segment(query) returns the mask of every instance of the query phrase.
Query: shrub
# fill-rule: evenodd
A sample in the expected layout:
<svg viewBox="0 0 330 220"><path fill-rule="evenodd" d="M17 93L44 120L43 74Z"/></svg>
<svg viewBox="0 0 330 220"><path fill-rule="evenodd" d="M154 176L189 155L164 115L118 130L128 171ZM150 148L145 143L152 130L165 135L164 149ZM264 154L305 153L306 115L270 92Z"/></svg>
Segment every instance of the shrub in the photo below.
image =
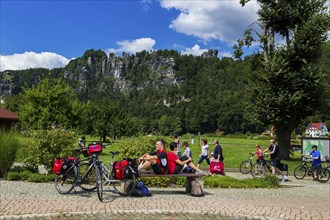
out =
<svg viewBox="0 0 330 220"><path fill-rule="evenodd" d="M13 181L16 180L21 180L21 176L19 172L12 172L10 171L6 173L6 179L9 180Z"/></svg>
<svg viewBox="0 0 330 220"><path fill-rule="evenodd" d="M37 130L33 131L29 134L31 138L31 142L24 146L24 156L25 154L24 162L31 166L35 167L38 165L44 165L49 172L52 168L53 162L56 157L65 157L72 154L72 144L77 139L76 135L72 132L64 131L60 129L55 129L51 130Z"/></svg>
<svg viewBox="0 0 330 220"><path fill-rule="evenodd" d="M155 144L157 139L162 138L165 142L165 148L168 152L169 150L169 144L173 141L171 138L167 137L145 136L141 136L143 137L137 137L128 139L124 139L117 142L113 144L113 148L120 149L121 154L120 155L121 158L138 158L140 157L147 152L151 152L155 151ZM145 183L146 185L150 186L165 187L175 183L175 182L176 181L171 178L167 177L157 177L153 178L141 178Z"/></svg>
<svg viewBox="0 0 330 220"><path fill-rule="evenodd" d="M147 152L151 152L155 151L155 144L157 139L162 138L165 142L165 148L168 152L169 150L169 144L173 141L171 138L165 137L147 136L143 136L141 137L137 137L128 139L124 139L117 142L112 145L114 145L113 147L117 149L120 149L122 158L128 157L131 158L138 158L140 157Z"/></svg>
<svg viewBox="0 0 330 220"><path fill-rule="evenodd" d="M49 182L54 180L55 179L55 175L54 174L50 174L46 175L44 174L32 173L27 179L27 181L32 182Z"/></svg>
<svg viewBox="0 0 330 220"><path fill-rule="evenodd" d="M230 188L277 188L279 185L278 180L275 176L271 175L263 178L258 178L240 179L236 179L232 177L226 176L218 176L204 177L204 185L209 187Z"/></svg>
<svg viewBox="0 0 330 220"><path fill-rule="evenodd" d="M45 175L45 174L34 173L28 170L23 170L25 171L11 171L7 172L6 177L7 180L15 181L20 180L32 182L49 182L54 181L55 177L55 174L49 174Z"/></svg>
<svg viewBox="0 0 330 220"><path fill-rule="evenodd" d="M5 131L0 129L0 177L2 177L11 167L15 159L17 151L20 145L19 139L17 134L15 132L11 131Z"/></svg>

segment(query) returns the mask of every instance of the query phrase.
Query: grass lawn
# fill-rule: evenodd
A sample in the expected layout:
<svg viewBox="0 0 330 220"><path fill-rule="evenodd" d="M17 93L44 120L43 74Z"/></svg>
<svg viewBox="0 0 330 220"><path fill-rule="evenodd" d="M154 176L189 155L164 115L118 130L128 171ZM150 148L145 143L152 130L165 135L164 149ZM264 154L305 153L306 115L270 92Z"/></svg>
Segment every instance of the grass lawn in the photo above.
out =
<svg viewBox="0 0 330 220"><path fill-rule="evenodd" d="M270 137L268 138L253 139L245 137L229 137L223 136L219 137L210 135L208 136L204 135L200 137L202 138L206 138L211 151L213 153L215 146L212 142L217 139L222 147L223 149L225 168L236 168L238 169L242 161L249 159L249 152L255 152L255 145L259 144L263 150L267 149L269 144ZM193 154L193 158L194 164L197 164L198 159L201 152L200 138L197 136L190 136L186 135L181 137L181 143L186 140L192 150ZM301 151L295 151L294 156L289 160L282 160L283 163L287 163L289 167L289 172L292 173L295 167L299 165L301 160ZM203 169L208 167L205 159L202 164ZM193 140L194 144L192 144L191 138L195 139Z"/></svg>
<svg viewBox="0 0 330 220"><path fill-rule="evenodd" d="M214 135L202 135L201 138L206 138L210 147L212 153L215 147L215 145L211 143L216 139L219 140L220 144L223 149L225 168L234 168L238 169L242 161L249 158L249 152L255 152L255 145L258 144L264 149L268 148L268 145L270 138L262 138L252 139L244 136L238 137L232 137L224 136L218 137ZM192 150L193 154L193 162L196 166L201 152L200 140L199 136L183 135L180 139L181 143L186 140ZM122 141L120 140L116 141L113 141L113 144L104 149L100 159L107 165L111 159L109 151L121 151L121 146L115 143ZM301 155L300 151L295 151L294 155L289 161L283 160L282 162L289 164L289 172L293 173L294 168L300 164L301 159L300 155ZM15 161L22 162L25 156L21 154L21 150L19 150ZM86 136L87 144L98 139L97 137ZM21 141L25 143L29 143L31 139L21 137ZM205 159L202 164L202 169L208 169ZM78 140L74 143L72 143L72 147L77 147ZM115 161L121 159L119 155L115 157ZM168 144L167 142L166 149L169 150ZM193 145L191 140L191 139L193 139ZM155 135L155 140L157 138ZM130 139L126 138L128 140Z"/></svg>

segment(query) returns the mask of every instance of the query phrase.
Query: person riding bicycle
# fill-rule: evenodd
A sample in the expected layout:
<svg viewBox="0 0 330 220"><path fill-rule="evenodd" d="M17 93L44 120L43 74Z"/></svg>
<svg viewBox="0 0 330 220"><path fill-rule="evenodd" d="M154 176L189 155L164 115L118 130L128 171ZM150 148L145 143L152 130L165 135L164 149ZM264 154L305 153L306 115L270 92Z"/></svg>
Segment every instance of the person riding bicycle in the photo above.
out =
<svg viewBox="0 0 330 220"><path fill-rule="evenodd" d="M279 168L281 159L280 154L280 150L278 146L278 145L275 144L275 140L270 140L270 144L269 148L264 151L264 153L268 151L271 158L272 172L272 173L274 176L276 172L282 175L282 182L285 182L287 180L287 176L285 174L284 176L282 172Z"/></svg>
<svg viewBox="0 0 330 220"><path fill-rule="evenodd" d="M312 163L311 172L313 173L314 181L318 181L319 180L318 176L318 172L321 168L321 155L320 151L317 150L318 147L315 145L312 146L312 150L309 154L305 155L308 156L310 155L312 159Z"/></svg>

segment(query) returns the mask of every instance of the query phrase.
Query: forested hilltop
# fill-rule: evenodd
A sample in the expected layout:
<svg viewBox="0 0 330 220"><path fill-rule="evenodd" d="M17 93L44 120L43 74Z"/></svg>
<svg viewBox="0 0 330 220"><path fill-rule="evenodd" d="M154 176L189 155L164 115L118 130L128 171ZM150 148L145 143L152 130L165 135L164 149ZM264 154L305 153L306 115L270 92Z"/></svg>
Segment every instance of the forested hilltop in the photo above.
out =
<svg viewBox="0 0 330 220"><path fill-rule="evenodd" d="M5 71L0 73L0 95L5 101L5 106L9 109L20 114L21 119L31 114L44 115L39 112L22 112L24 98L22 94L26 94L32 90L40 92L42 87L52 89L61 84L63 89L67 87L74 93L67 96L55 107L59 111L57 106L66 106L66 110L72 108L72 113L67 113L65 117L50 113L43 122L23 125L21 126L35 126L39 128L48 126L50 121L56 122L60 126L73 128L85 133L92 133L104 136L108 135L115 138L127 135L133 135L151 133L159 133L166 135L174 133L199 132L205 133L214 132L219 128L224 134L243 133L256 133L267 129L272 125L262 125L250 119L251 112L246 111L248 101L247 94L251 74L259 54L249 56L242 60L235 60L231 58L216 58L217 51L210 50L201 56L181 55L175 50L162 50L150 52L145 51L130 55L125 53L120 57L114 54L106 55L102 50L87 50L83 56L70 61L66 67L49 70L40 68L16 71ZM324 44L321 62L315 65L321 68L325 75L325 79L322 83L324 92L323 106L316 106L316 114L307 120L325 121L329 128L330 110L330 41ZM52 98L50 98L45 105L52 105ZM75 105L69 108L66 99ZM53 91L45 96L51 96L57 93ZM40 98L34 95L37 103ZM303 122L301 130L307 125Z"/></svg>

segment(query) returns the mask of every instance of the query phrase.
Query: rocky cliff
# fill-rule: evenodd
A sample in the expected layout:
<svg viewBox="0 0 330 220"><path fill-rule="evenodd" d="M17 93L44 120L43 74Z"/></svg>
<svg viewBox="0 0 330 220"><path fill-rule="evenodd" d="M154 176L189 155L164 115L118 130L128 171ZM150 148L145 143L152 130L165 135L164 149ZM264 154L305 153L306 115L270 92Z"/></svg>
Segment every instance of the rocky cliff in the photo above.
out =
<svg viewBox="0 0 330 220"><path fill-rule="evenodd" d="M83 56L70 61L68 65L62 69L55 75L63 78L72 84L77 91L86 91L93 84L100 89L107 86L107 79L111 79L113 83L113 88L125 93L134 88L138 90L145 88L147 86L152 86L157 88L160 86L179 85L182 78L175 76L175 59L171 56L171 52L175 56L181 56L175 51L157 51L150 53L145 51L132 55L125 53L120 57L113 53L108 56L101 50L87 50ZM5 71L0 73L0 96L12 95L19 92L21 86L25 83L32 86L38 78L44 74L48 74L50 70L44 69L36 71L30 68L28 78L25 71ZM213 57L217 57L218 50L210 50L202 54L203 58Z"/></svg>

